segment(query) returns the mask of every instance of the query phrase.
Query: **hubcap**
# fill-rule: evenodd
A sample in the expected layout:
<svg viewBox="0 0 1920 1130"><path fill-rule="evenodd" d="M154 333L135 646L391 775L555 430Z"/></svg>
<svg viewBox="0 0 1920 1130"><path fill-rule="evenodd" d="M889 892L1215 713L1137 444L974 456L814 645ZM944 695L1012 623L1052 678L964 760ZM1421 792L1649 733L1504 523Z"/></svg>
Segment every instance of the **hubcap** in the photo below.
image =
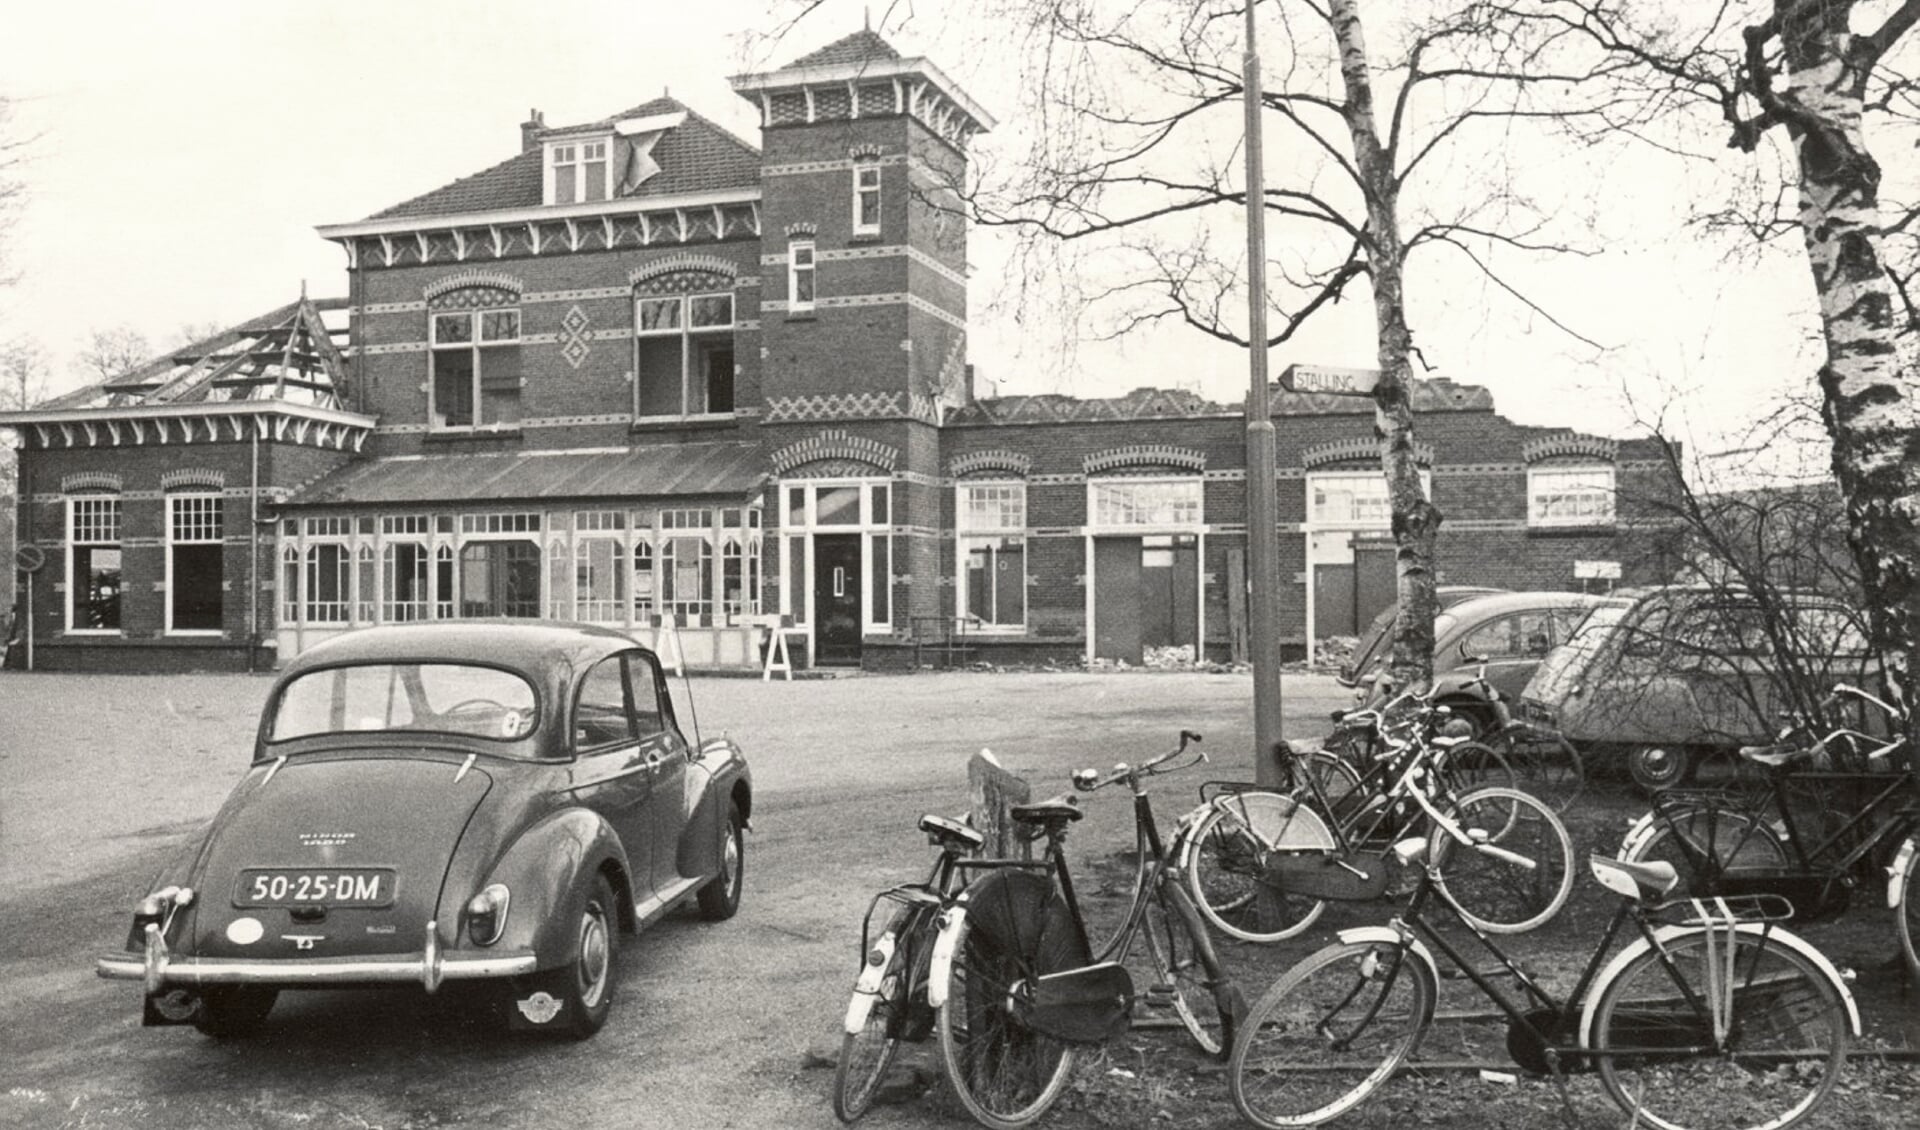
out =
<svg viewBox="0 0 1920 1130"><path fill-rule="evenodd" d="M723 853L722 869L723 883L729 898L733 897L739 874L739 862L741 857L740 832L736 825L727 839Z"/></svg>
<svg viewBox="0 0 1920 1130"><path fill-rule="evenodd" d="M605 992L609 974L610 954L608 928L603 908L596 902L589 905L582 919L580 933L580 956L577 968L582 1002L589 1007L596 1006Z"/></svg>

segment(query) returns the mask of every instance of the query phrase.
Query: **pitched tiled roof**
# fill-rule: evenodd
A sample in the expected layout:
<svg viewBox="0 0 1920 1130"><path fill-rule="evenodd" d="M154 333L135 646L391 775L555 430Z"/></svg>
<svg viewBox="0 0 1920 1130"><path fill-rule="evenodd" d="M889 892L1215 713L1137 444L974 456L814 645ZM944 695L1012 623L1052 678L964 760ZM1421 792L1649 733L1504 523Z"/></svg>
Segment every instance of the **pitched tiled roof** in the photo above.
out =
<svg viewBox="0 0 1920 1130"><path fill-rule="evenodd" d="M897 59L901 57L895 49L877 34L869 30L862 30L793 61L786 69L865 62L877 59Z"/></svg>
<svg viewBox="0 0 1920 1130"><path fill-rule="evenodd" d="M482 453L369 459L349 463L304 488L286 504L382 504L429 501L446 502L615 497L667 498L717 496L744 497L761 479L758 445L737 443L665 443L615 450Z"/></svg>
<svg viewBox="0 0 1920 1130"><path fill-rule="evenodd" d="M651 152L662 171L645 182L632 196L642 198L758 186L761 155L756 148L671 98L658 98L598 122L566 127L568 131L616 122L627 118L685 111L687 120L664 135ZM522 152L492 167L373 214L367 218L377 220L539 207L544 200L540 149Z"/></svg>

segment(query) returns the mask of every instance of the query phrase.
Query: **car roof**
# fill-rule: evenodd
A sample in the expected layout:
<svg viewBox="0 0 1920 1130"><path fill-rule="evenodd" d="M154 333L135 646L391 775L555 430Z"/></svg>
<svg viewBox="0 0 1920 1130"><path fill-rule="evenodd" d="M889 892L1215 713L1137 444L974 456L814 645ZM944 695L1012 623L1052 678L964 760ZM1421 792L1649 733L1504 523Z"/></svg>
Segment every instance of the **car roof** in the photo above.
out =
<svg viewBox="0 0 1920 1130"><path fill-rule="evenodd" d="M541 672L560 660L578 669L607 654L644 647L619 631L592 625L553 621L494 619L439 621L371 627L352 631L309 648L285 666L284 677L307 669L360 662L431 659L509 667L525 672Z"/></svg>
<svg viewBox="0 0 1920 1130"><path fill-rule="evenodd" d="M1528 592L1504 592L1475 597L1461 602L1445 610L1447 614L1461 621L1485 618L1528 609L1583 608L1595 606L1605 602L1607 598L1601 595L1559 591L1532 591Z"/></svg>

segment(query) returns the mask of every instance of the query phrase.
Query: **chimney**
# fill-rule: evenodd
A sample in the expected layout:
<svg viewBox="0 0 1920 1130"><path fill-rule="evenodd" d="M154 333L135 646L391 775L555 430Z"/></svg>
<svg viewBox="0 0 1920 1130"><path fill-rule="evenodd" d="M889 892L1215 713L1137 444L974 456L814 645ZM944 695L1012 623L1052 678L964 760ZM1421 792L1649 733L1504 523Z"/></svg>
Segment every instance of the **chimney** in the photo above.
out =
<svg viewBox="0 0 1920 1130"><path fill-rule="evenodd" d="M545 129L543 114L536 109L529 109L529 119L520 125L523 152L534 150L540 146L540 135Z"/></svg>

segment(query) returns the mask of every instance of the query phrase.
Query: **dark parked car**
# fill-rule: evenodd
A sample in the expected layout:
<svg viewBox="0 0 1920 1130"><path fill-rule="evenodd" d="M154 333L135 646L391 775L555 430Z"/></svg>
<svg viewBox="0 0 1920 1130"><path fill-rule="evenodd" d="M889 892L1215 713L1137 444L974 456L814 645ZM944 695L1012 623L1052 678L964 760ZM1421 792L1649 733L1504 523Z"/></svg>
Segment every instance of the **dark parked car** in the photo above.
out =
<svg viewBox="0 0 1920 1130"><path fill-rule="evenodd" d="M202 836L157 876L136 909L124 951L99 960L99 975L145 982L145 1024L192 1024L215 1036L245 1035L264 1020L281 990L416 985L432 992L446 980L483 981L496 986L511 1025L586 1037L602 1027L611 1005L618 942L691 899L709 919L729 918L739 905L752 782L741 752L725 737L690 743L680 727L656 656L619 633L585 626L493 621L380 627L355 632L307 651L289 664L268 696L250 766Z"/></svg>
<svg viewBox="0 0 1920 1130"><path fill-rule="evenodd" d="M1435 618L1434 678L1440 700L1482 734L1494 726L1495 714L1483 691L1474 682L1485 659L1486 678L1509 704L1516 704L1538 665L1604 597L1568 592L1496 592L1468 596L1451 604ZM1374 682L1384 669L1387 649L1382 645L1360 684L1361 697L1371 696Z"/></svg>

